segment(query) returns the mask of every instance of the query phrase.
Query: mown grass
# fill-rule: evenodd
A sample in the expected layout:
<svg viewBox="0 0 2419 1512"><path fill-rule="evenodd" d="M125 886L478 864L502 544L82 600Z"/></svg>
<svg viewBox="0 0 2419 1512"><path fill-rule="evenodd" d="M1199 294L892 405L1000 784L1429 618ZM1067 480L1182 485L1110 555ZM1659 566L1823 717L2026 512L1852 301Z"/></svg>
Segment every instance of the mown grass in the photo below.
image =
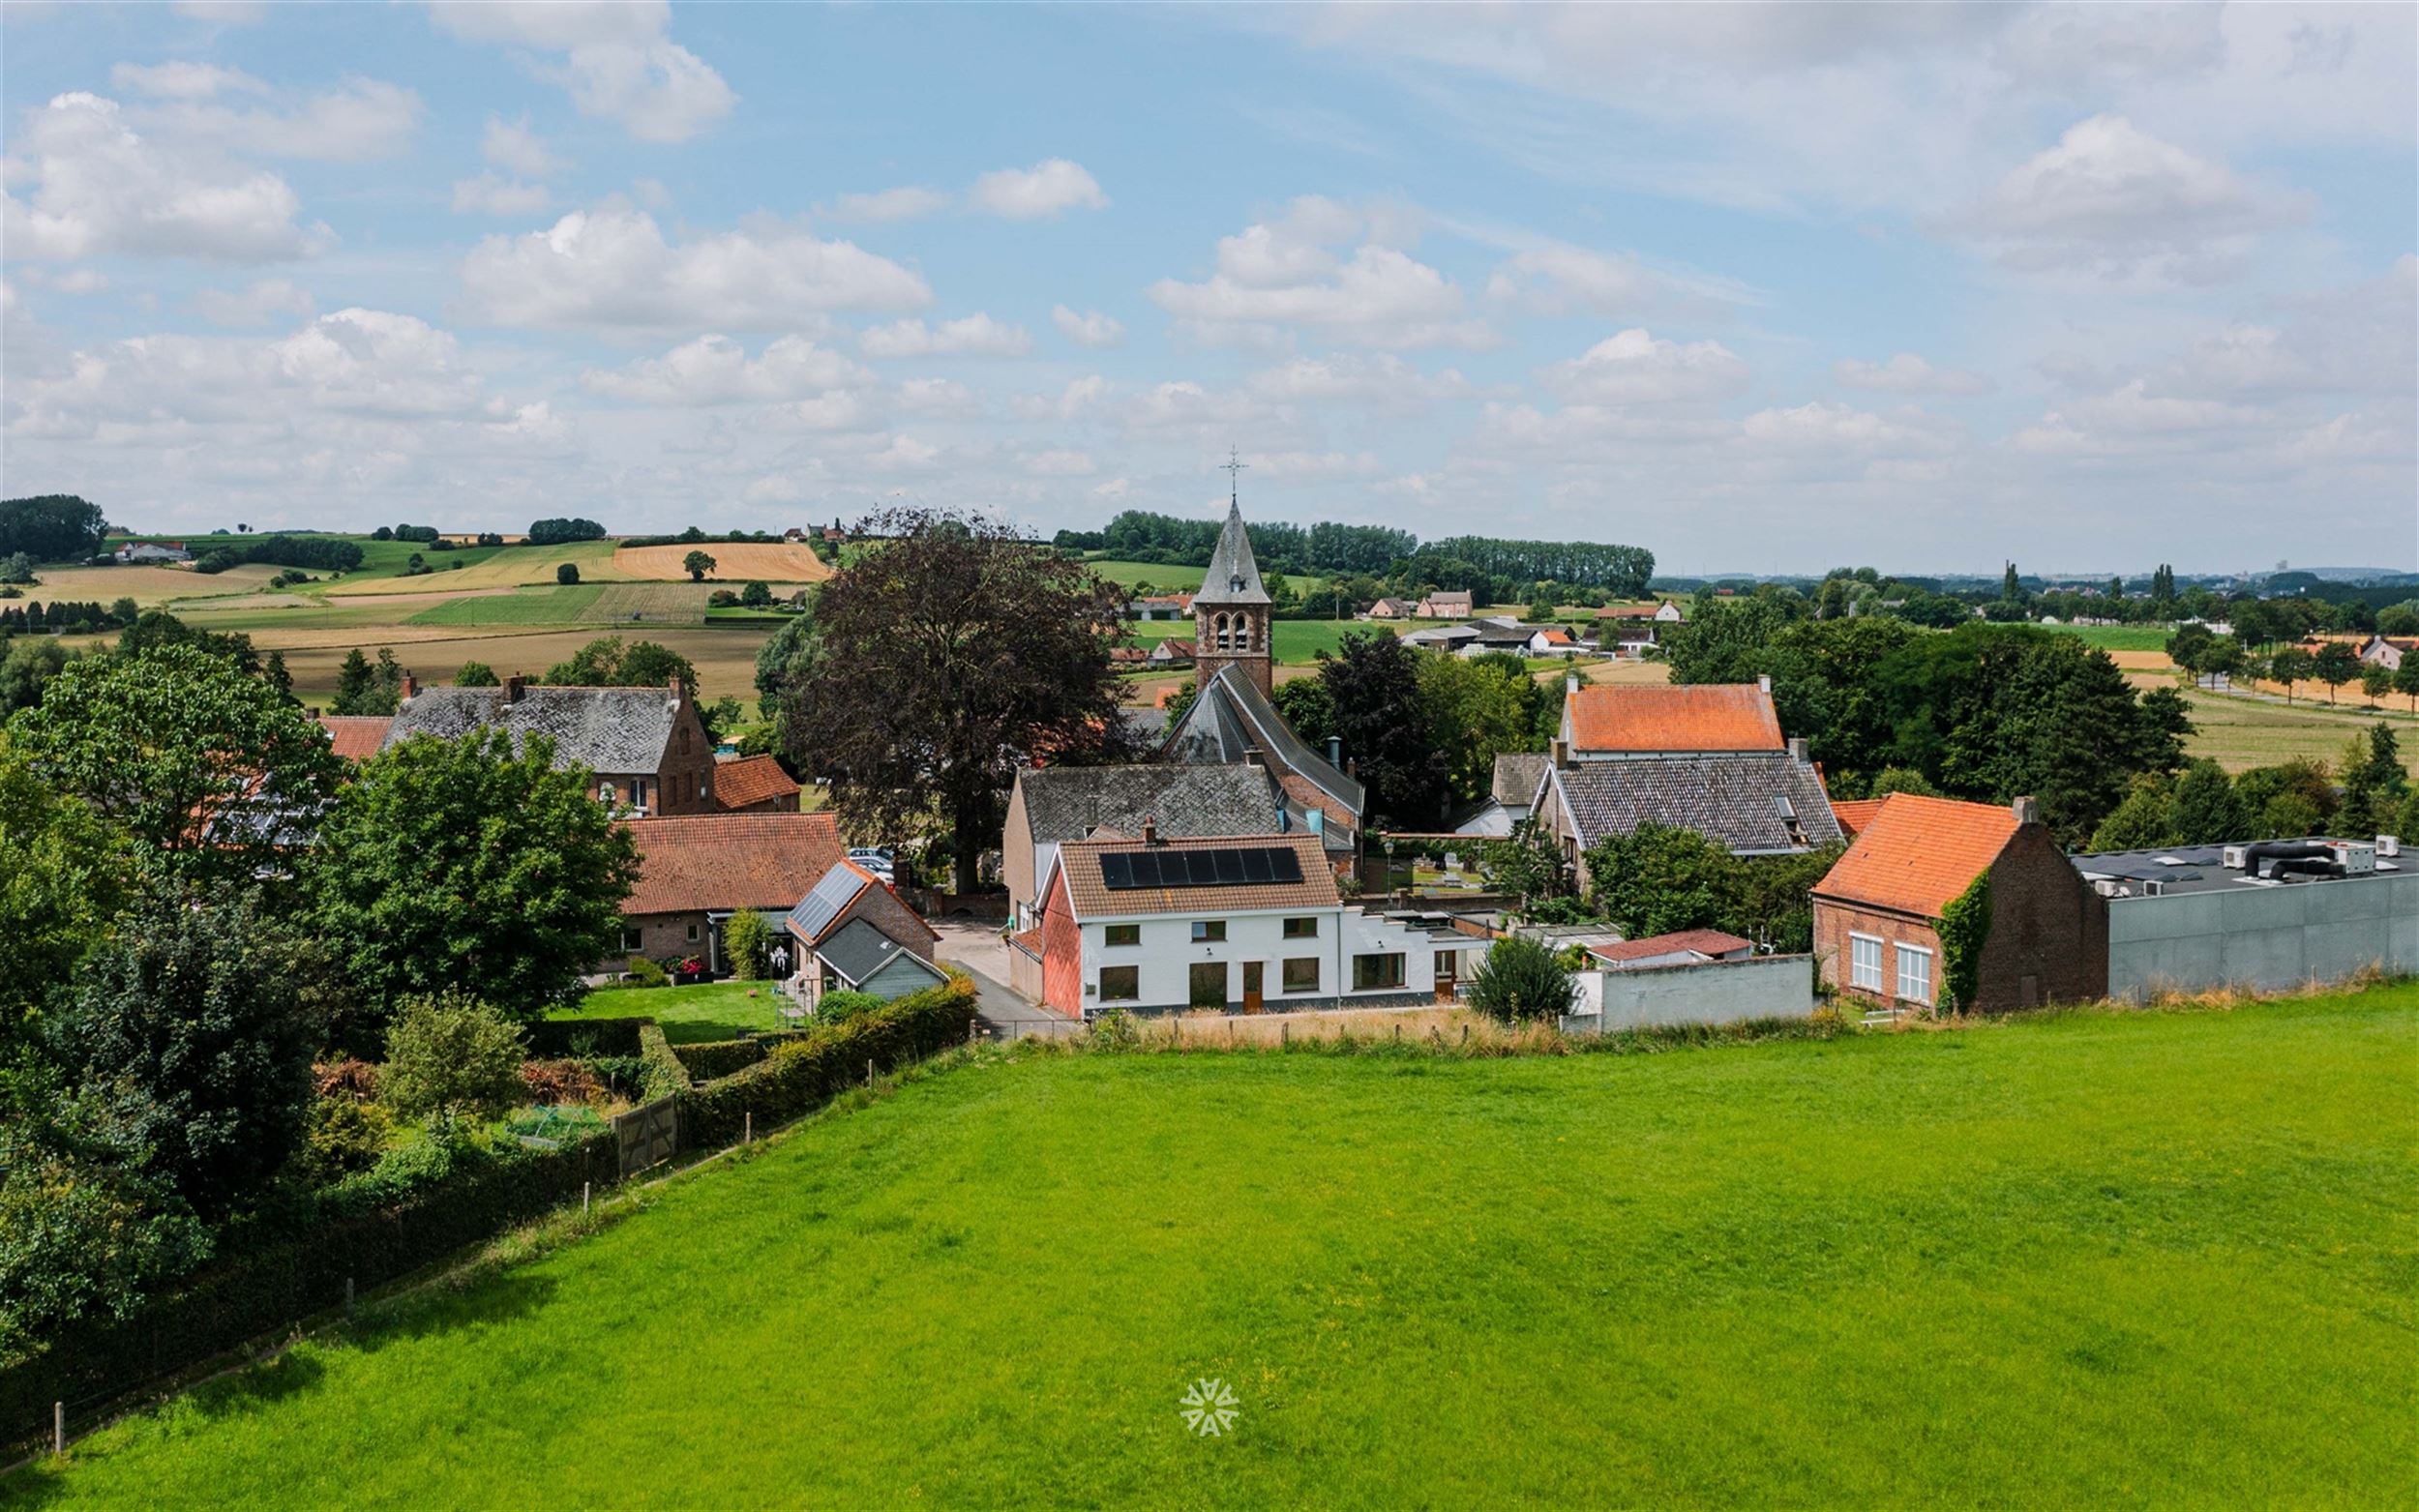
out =
<svg viewBox="0 0 2419 1512"><path fill-rule="evenodd" d="M609 989L594 990L574 1006L549 1016L563 1020L648 1017L656 1019L671 1042L681 1043L735 1038L743 1030L780 1028L777 1011L782 997L770 983L721 982L681 987Z"/></svg>
<svg viewBox="0 0 2419 1512"><path fill-rule="evenodd" d="M315 1343L104 1433L11 1489L30 1500L93 1505L1642 1504L2409 1505L2419 1446L2418 988L2198 1012L2075 1013L1988 1027L1649 1055L1471 1060L1395 1052L980 1056L653 1193L642 1212L531 1262L371 1312L359 1335ZM1219 1438L1189 1433L1178 1399L1204 1377L1230 1384L1240 1415Z"/></svg>
<svg viewBox="0 0 2419 1512"><path fill-rule="evenodd" d="M455 599L432 605L410 615L407 623L422 625L453 625L469 626L535 624L557 625L581 623L606 587L594 584L576 584Z"/></svg>
<svg viewBox="0 0 2419 1512"><path fill-rule="evenodd" d="M2096 648L2111 651L2164 651L2174 633L2171 628L2149 626L2090 626L2058 625L2041 627L2057 633L2076 636Z"/></svg>

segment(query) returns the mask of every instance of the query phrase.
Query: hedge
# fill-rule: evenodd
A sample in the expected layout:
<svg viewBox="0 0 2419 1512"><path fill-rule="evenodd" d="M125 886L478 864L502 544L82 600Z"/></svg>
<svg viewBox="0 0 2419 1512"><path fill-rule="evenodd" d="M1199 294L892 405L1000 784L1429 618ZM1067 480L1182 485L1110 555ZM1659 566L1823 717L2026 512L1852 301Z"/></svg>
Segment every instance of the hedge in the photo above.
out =
<svg viewBox="0 0 2419 1512"><path fill-rule="evenodd" d="M661 1027L652 1019L642 1022L638 1032L639 1053L646 1069L643 1089L649 1102L686 1090L692 1081L690 1072L673 1052Z"/></svg>
<svg viewBox="0 0 2419 1512"><path fill-rule="evenodd" d="M840 1091L864 1082L869 1061L878 1071L894 1069L966 1042L975 1019L975 990L969 979L954 976L950 982L901 997L882 1010L779 1043L762 1059L731 1075L679 1094L676 1109L681 1148L718 1148L738 1140L751 1114L757 1130L769 1130L810 1112Z"/></svg>

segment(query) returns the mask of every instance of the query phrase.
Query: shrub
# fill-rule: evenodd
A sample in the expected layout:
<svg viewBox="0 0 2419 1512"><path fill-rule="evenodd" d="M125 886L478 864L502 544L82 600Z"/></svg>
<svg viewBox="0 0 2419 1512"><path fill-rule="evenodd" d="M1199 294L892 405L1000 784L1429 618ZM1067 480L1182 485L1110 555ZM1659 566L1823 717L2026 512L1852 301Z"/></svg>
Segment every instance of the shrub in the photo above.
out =
<svg viewBox="0 0 2419 1512"><path fill-rule="evenodd" d="M601 1100L604 1094L603 1082L590 1068L577 1059L526 1060L520 1066L520 1079L527 1100L532 1103L552 1105L584 1104Z"/></svg>
<svg viewBox="0 0 2419 1512"><path fill-rule="evenodd" d="M645 1100L651 1101L685 1090L691 1083L691 1075L673 1052L660 1026L649 1021L639 1029L640 1057L642 1064L642 1091Z"/></svg>
<svg viewBox="0 0 2419 1512"><path fill-rule="evenodd" d="M738 596L729 589L717 589L709 593L707 603L709 608L735 608L739 603Z"/></svg>
<svg viewBox="0 0 2419 1512"><path fill-rule="evenodd" d="M459 1116L491 1117L523 1101L522 1066L525 1051L519 1029L495 1008L461 993L451 993L405 1000L389 1031L382 1096L392 1110L405 1119L433 1117L449 1128Z"/></svg>
<svg viewBox="0 0 2419 1512"><path fill-rule="evenodd" d="M975 993L971 980L960 978L903 997L873 1012L777 1044L763 1060L720 1080L680 1093L677 1119L681 1147L716 1147L736 1141L749 1114L761 1133L814 1111L837 1092L863 1083L869 1062L878 1070L897 1068L966 1042L975 1015Z"/></svg>
<svg viewBox="0 0 2419 1512"><path fill-rule="evenodd" d="M297 1159L296 1170L313 1186L324 1186L374 1166L384 1154L393 1133L393 1120L382 1105L341 1092L322 1096L314 1103L306 1126L304 1147Z"/></svg>
<svg viewBox="0 0 2419 1512"><path fill-rule="evenodd" d="M640 1029L654 1021L641 1016L612 1019L541 1021L523 1030L532 1059L568 1058L593 1060L603 1056L638 1056L641 1052Z"/></svg>
<svg viewBox="0 0 2419 1512"><path fill-rule="evenodd" d="M577 585L581 579L580 570L576 563L566 561L557 565L555 576L557 583L563 585Z"/></svg>
<svg viewBox="0 0 2419 1512"><path fill-rule="evenodd" d="M648 958L635 955L629 958L627 964L627 974L637 986L651 988L669 986L670 976L664 967Z"/></svg>
<svg viewBox="0 0 2419 1512"><path fill-rule="evenodd" d="M1544 943L1516 936L1497 939L1479 964L1465 998L1473 1008L1506 1023L1531 1019L1558 1020L1571 1005L1572 976Z"/></svg>
<svg viewBox="0 0 2419 1512"><path fill-rule="evenodd" d="M816 1010L818 1023L828 1024L844 1023L866 1013L878 1011L885 1005L885 1000L873 993L851 990L836 990L824 993L819 1001Z"/></svg>
<svg viewBox="0 0 2419 1512"><path fill-rule="evenodd" d="M464 663L457 673L456 685L460 687L494 687L499 685L499 678L488 664L473 660Z"/></svg>
<svg viewBox="0 0 2419 1512"><path fill-rule="evenodd" d="M378 1088L378 1069L373 1063L356 1057L314 1066L315 1095L323 1099L343 1095L359 1100L374 1099Z"/></svg>
<svg viewBox="0 0 2419 1512"><path fill-rule="evenodd" d="M769 971L768 959L772 941L772 928L762 913L751 908L738 911L729 918L723 926L723 945L732 964L732 974L738 979L753 981L765 979Z"/></svg>

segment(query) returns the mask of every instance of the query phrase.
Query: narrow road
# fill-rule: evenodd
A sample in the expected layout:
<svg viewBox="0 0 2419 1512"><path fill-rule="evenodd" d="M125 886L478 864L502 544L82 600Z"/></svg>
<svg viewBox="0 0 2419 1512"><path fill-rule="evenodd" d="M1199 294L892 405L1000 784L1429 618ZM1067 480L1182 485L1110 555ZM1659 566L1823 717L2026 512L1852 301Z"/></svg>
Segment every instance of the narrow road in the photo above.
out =
<svg viewBox="0 0 2419 1512"><path fill-rule="evenodd" d="M994 1039L1004 1041L1028 1036L1073 1033L1078 1027L1063 1018L1026 999L1004 983L1008 970L1008 948L995 927L941 919L932 924L940 937L935 953L940 960L968 973L977 985L977 1014Z"/></svg>

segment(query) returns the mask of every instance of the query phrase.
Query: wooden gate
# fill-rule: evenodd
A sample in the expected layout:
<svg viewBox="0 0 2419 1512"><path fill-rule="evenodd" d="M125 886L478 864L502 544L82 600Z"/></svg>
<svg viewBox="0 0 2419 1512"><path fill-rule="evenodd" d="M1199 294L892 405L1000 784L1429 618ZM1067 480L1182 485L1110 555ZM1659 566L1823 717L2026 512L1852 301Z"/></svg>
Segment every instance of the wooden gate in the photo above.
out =
<svg viewBox="0 0 2419 1512"><path fill-rule="evenodd" d="M620 1174L624 1177L669 1159L674 1152L676 1134L674 1098L667 1097L613 1117L612 1123L618 1141Z"/></svg>

